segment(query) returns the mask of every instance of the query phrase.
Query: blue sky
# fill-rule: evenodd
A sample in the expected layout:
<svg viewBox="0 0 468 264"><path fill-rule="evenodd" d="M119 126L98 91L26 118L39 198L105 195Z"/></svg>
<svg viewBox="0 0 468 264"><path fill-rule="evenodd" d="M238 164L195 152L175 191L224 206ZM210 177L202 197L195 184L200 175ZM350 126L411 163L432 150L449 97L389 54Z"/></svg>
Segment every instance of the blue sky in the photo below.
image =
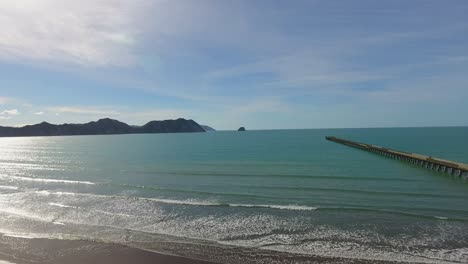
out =
<svg viewBox="0 0 468 264"><path fill-rule="evenodd" d="M147 121L181 117L190 118L218 129L235 129L242 125L252 129L291 128L428 126L468 125L468 1L320 1L164 0L2 0L0 6L0 124L17 126L45 121L56 123L86 122L104 117L115 118L131 124L143 124Z"/></svg>

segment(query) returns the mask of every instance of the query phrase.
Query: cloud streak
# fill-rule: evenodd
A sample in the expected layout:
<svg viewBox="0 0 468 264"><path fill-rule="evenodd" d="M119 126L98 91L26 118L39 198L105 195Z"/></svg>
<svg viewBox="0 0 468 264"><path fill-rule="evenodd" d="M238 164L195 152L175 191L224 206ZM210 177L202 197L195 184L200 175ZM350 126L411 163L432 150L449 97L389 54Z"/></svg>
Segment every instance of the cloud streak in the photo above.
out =
<svg viewBox="0 0 468 264"><path fill-rule="evenodd" d="M65 0L5 0L0 2L0 56L0 60L15 61L45 61L59 63L68 63L85 66L125 65L133 63L132 47L135 41L137 31L134 26L133 21L141 10L142 1L104 0L85 0L81 1Z"/></svg>
<svg viewBox="0 0 468 264"><path fill-rule="evenodd" d="M0 111L0 115L13 116L19 115L21 113L16 109L12 109L10 110L5 110L1 112Z"/></svg>
<svg viewBox="0 0 468 264"><path fill-rule="evenodd" d="M325 1L298 1L292 2L191 0L82 0L5 0L0 2L0 79L7 80L1 94L23 99L31 106L0 96L1 110L19 108L23 113L9 123L50 119L57 122L88 121L103 117L110 117L132 123L158 119L186 117L220 128L231 128L243 125L262 127L297 127L308 123L317 126L348 126L362 119L370 126L391 118L402 120L403 115L392 115L393 109L428 110L443 104L456 117L465 111L454 111L452 105L461 106L468 96L466 91L468 63L467 38L468 21L466 16L468 5L462 1L443 3L435 1L397 1L388 3L363 0L357 3ZM374 114L375 104L381 108L380 116ZM429 123L433 115L421 117Z"/></svg>
<svg viewBox="0 0 468 264"><path fill-rule="evenodd" d="M4 120L8 120L13 118L12 117L20 115L20 112L16 109L12 109L10 110L4 110L0 112L0 119Z"/></svg>
<svg viewBox="0 0 468 264"><path fill-rule="evenodd" d="M52 112L54 112L58 114L68 113L69 114L76 114L91 115L108 116L112 116L119 115L119 112L115 110L111 109L107 109L96 107L86 107L64 106L60 106L58 107L51 107L47 108L47 111Z"/></svg>

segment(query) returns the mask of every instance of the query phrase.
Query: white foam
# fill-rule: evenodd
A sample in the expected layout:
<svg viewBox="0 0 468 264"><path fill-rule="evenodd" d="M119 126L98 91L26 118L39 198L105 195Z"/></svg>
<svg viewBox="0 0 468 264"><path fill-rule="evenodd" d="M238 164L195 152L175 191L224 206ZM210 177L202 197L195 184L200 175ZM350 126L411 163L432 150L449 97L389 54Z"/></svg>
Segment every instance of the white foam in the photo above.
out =
<svg viewBox="0 0 468 264"><path fill-rule="evenodd" d="M157 202L169 204L185 205L202 206L218 206L223 204L207 201L191 200L193 199L183 200L166 199L152 198L142 198L145 199Z"/></svg>
<svg viewBox="0 0 468 264"><path fill-rule="evenodd" d="M468 247L463 247L465 248L446 249L436 250L426 250L420 254L423 256L430 256L435 259L442 259L445 261L452 261L455 263L468 263Z"/></svg>
<svg viewBox="0 0 468 264"><path fill-rule="evenodd" d="M54 179L34 178L26 177L14 176L10 176L8 177L16 180L27 181L37 182L52 183L77 184L81 184L90 185L94 185L95 183L88 181L80 181L66 180Z"/></svg>
<svg viewBox="0 0 468 264"><path fill-rule="evenodd" d="M6 233L8 234L3 234L3 236L11 237L16 238L20 238L31 239L35 238L34 236L26 234L22 234L16 233L17 234Z"/></svg>
<svg viewBox="0 0 468 264"><path fill-rule="evenodd" d="M68 195L73 196L76 194L72 192L55 192L52 194L59 195Z"/></svg>
<svg viewBox="0 0 468 264"><path fill-rule="evenodd" d="M0 259L0 264L15 264L15 263L7 261L1 260Z"/></svg>
<svg viewBox="0 0 468 264"><path fill-rule="evenodd" d="M376 261L389 261L409 263L447 264L464 262L462 257L456 260L434 258L434 251L427 251L428 254L422 254L420 255L416 252L400 252L390 251L383 249L365 247L353 242L347 242L341 241L336 244L332 243L325 243L322 241L317 241L311 242L305 247L297 247L290 245L264 246L259 248L276 251L303 254L310 254L325 257L329 257L356 260L367 260L371 262Z"/></svg>
<svg viewBox="0 0 468 264"><path fill-rule="evenodd" d="M11 190L18 190L18 187L14 186L0 186L0 189Z"/></svg>
<svg viewBox="0 0 468 264"><path fill-rule="evenodd" d="M246 207L255 208L259 207L264 208L278 209L283 210L290 210L307 211L311 211L319 209L316 207L305 206L297 205L277 205L257 204L229 204L229 206L234 207Z"/></svg>
<svg viewBox="0 0 468 264"><path fill-rule="evenodd" d="M265 204L229 204L221 203L216 201L191 199L179 200L175 199L155 198L137 197L115 196L101 195L86 193L59 192L49 191L45 190L35 191L35 193L48 196L49 195L68 195L73 196L77 195L91 197L113 198L130 199L128 198L145 200L152 201L160 203L169 204L181 205L198 206L226 206L233 207L256 208L266 208L282 210L305 211L313 211L318 209L318 207L307 206L303 205L287 205ZM57 206L61 206L57 203L49 203L50 205Z"/></svg>
<svg viewBox="0 0 468 264"><path fill-rule="evenodd" d="M139 199L157 202L159 203L180 205L199 206L225 206L234 207L257 208L266 208L283 210L304 211L310 211L317 210L318 207L305 206L301 205L286 205L264 204L228 204L220 203L215 201L199 200L192 199L180 200L173 199L155 198L134 197L134 199ZM44 195L74 195L93 196L97 197L120 198L128 198L130 197L118 196L112 196L83 193L59 192L52 192L43 190L41 191L36 191L36 193ZM59 206L56 202L49 205Z"/></svg>
<svg viewBox="0 0 468 264"><path fill-rule="evenodd" d="M434 216L434 218L442 220L448 220L448 217L436 216Z"/></svg>
<svg viewBox="0 0 468 264"><path fill-rule="evenodd" d="M65 205L63 204L50 202L49 205L63 208L74 208L74 206Z"/></svg>
<svg viewBox="0 0 468 264"><path fill-rule="evenodd" d="M271 204L273 205L265 204L228 204L226 206L235 207L258 208L258 207L285 210L289 210L310 211L318 209L315 207L306 206L298 205L277 205ZM180 200L166 199L150 198L146 198L149 200L158 202L162 203L173 204L183 205L204 206L221 206L226 205L221 203L209 201L203 201L188 199L190 200Z"/></svg>
<svg viewBox="0 0 468 264"><path fill-rule="evenodd" d="M240 236L234 241L227 242L221 241L221 243L231 243L243 246L259 247L277 251L326 256L337 256L351 258L377 260L397 260L411 262L442 263L447 260L452 260L462 262L466 259L466 251L461 251L456 254L449 252L444 254L429 250L423 254L417 251L390 252L385 249L368 247L364 244L360 245L360 239L365 238L364 242L371 241L372 233L356 233L324 228L319 228L309 235L305 234L274 234L268 235L268 233L279 228L283 228L283 221L267 214L255 214L255 208L270 208L278 210L288 210L311 211L319 208L301 205L249 204L223 204L218 201L185 199L166 199L118 196L112 196L84 193L66 193L75 197L61 197L67 200L60 199L56 196L49 196L54 202L48 202L52 200L40 198L39 202L59 207L71 207L66 203L75 204L67 201L76 198L94 198L98 198L97 203L92 203L99 207L90 207L89 211L100 212L113 217L104 217L93 212L82 211L86 213L83 218L77 217L77 213L60 215L60 220L56 218L56 214L41 221L56 225L57 230L66 224L67 230L72 228L71 224L97 225L108 226L113 228L130 229L142 232L147 232L203 239L212 238L215 242L218 237L238 236L240 234L246 234L247 238ZM138 206L142 200L178 205L201 206L222 206L227 210L226 206L252 208L253 216L234 219L230 216L223 218L211 215L194 219L171 219L158 222L159 212L148 212L147 208L152 205ZM314 241L315 238L338 238L344 241L336 243L322 240ZM303 235L313 241L300 244L296 243ZM43 191L37 191L48 195L63 195L63 192ZM130 219L115 219L116 215L136 218ZM100 203L104 199L116 199L109 202ZM347 242L350 238L359 240L358 242ZM396 240L396 245L400 245L402 241ZM10 196L16 197L23 194L14 194ZM293 228L296 223L288 222ZM424 242L417 240L416 245ZM295 219L300 224L303 220ZM85 199L85 205L90 204ZM261 234L257 239L256 233ZM63 221L58 223L55 219ZM41 213L41 217L47 216ZM253 237L247 237L253 233ZM49 211L54 209L49 207ZM266 236L261 235L265 232Z"/></svg>
<svg viewBox="0 0 468 264"><path fill-rule="evenodd" d="M60 196L63 195L67 195L74 196L75 194L76 193L68 192L51 192L46 190L42 190L40 191L35 191L35 193L48 196L49 195L56 195Z"/></svg>
<svg viewBox="0 0 468 264"><path fill-rule="evenodd" d="M35 193L43 195L47 195L47 196L51 194L51 192L44 190L40 191L36 191Z"/></svg>

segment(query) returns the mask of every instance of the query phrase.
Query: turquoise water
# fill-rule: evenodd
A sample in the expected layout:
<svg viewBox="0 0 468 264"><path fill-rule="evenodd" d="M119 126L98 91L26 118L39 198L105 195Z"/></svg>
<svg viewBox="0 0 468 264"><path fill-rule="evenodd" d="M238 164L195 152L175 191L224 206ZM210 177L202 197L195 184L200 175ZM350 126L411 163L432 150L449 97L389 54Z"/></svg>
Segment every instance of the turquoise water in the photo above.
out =
<svg viewBox="0 0 468 264"><path fill-rule="evenodd" d="M167 253L194 257L206 256L207 248L211 248L209 259L232 263L236 261L225 254L216 255L216 246L224 250L239 246L250 251L267 249L288 254L300 254L352 258L438 263L447 262L468 262L468 181L327 141L323 137L330 135L377 145L461 162L468 163L468 128L418 128L291 130L171 134L17 138L0 138L0 232L11 236L95 239L131 245Z"/></svg>

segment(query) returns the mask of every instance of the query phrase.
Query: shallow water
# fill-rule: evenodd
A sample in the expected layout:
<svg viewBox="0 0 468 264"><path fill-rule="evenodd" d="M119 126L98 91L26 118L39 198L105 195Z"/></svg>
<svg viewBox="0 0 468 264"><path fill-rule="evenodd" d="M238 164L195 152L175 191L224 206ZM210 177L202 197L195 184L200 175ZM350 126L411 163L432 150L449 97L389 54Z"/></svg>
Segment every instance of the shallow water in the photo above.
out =
<svg viewBox="0 0 468 264"><path fill-rule="evenodd" d="M291 130L173 134L15 138L0 138L0 232L13 236L96 239L132 245L173 254L202 255L205 248L243 246L249 255L257 249L324 256L418 262L468 262L468 181L327 141L323 137L329 135L460 162L468 163L468 128L391 128L378 129ZM212 260L229 261L229 256L215 256L210 252Z"/></svg>

